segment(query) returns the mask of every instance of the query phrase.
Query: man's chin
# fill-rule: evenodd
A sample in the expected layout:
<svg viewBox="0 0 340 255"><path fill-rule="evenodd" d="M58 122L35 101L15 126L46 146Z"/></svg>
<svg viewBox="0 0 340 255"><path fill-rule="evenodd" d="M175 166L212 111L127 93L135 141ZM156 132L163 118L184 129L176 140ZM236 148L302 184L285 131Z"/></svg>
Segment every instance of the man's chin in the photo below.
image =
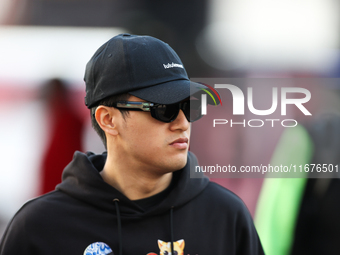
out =
<svg viewBox="0 0 340 255"><path fill-rule="evenodd" d="M172 170L173 171L177 171L182 169L186 166L187 162L187 158L186 156L184 160L184 158L179 160L175 161L172 167L171 166Z"/></svg>

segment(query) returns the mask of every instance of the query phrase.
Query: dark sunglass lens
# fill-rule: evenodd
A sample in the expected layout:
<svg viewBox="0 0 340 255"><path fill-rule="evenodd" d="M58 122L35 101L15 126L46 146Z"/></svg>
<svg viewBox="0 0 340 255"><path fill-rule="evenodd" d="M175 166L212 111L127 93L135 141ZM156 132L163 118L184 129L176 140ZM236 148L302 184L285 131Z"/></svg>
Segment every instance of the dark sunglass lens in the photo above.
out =
<svg viewBox="0 0 340 255"><path fill-rule="evenodd" d="M199 100L191 100L183 103L183 112L184 112L187 119L191 122L195 121L202 117L201 112L201 101Z"/></svg>
<svg viewBox="0 0 340 255"><path fill-rule="evenodd" d="M179 105L177 104L174 104L170 105L159 105L153 109L155 109L155 117L159 120L165 122L170 122L176 119L177 116L179 111Z"/></svg>

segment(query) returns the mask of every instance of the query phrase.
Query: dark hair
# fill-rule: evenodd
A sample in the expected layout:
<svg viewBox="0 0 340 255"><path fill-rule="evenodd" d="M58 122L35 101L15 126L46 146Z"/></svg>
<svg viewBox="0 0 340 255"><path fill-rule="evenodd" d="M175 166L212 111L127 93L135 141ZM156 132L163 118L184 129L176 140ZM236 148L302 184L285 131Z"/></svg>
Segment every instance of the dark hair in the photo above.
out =
<svg viewBox="0 0 340 255"><path fill-rule="evenodd" d="M95 118L95 113L98 106L101 105L111 107L117 102L120 101L127 101L130 96L127 92L123 94L116 95L109 97L105 98L99 102L96 106L92 107L90 111L91 113L91 118L92 126L99 136L103 142L105 147L106 149L107 147L107 142L105 133L101 128L97 122ZM124 120L128 115L129 114L128 110L118 109L121 113Z"/></svg>

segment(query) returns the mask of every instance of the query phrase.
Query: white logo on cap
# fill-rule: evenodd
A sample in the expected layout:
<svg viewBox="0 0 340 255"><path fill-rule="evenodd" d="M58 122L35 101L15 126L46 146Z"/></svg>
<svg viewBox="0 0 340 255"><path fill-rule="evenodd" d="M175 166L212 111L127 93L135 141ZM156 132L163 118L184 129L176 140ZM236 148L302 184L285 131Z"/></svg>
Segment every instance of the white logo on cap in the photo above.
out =
<svg viewBox="0 0 340 255"><path fill-rule="evenodd" d="M172 61L171 65L170 63L166 64L163 64L163 65L165 69L177 67L182 68L184 68L183 65L174 63Z"/></svg>

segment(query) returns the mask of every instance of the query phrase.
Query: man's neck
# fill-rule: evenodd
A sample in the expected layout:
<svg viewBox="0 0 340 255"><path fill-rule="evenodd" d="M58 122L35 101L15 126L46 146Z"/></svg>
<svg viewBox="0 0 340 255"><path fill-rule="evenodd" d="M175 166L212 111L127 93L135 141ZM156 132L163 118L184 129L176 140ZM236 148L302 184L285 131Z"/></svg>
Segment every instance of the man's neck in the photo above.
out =
<svg viewBox="0 0 340 255"><path fill-rule="evenodd" d="M118 190L131 200L136 200L146 198L154 195L166 189L170 185L172 178L172 172L163 174L155 174L151 173L146 169L136 169L136 167L128 166L123 167L119 163L115 164L108 156L108 158L103 169L100 173L104 181L106 182Z"/></svg>

